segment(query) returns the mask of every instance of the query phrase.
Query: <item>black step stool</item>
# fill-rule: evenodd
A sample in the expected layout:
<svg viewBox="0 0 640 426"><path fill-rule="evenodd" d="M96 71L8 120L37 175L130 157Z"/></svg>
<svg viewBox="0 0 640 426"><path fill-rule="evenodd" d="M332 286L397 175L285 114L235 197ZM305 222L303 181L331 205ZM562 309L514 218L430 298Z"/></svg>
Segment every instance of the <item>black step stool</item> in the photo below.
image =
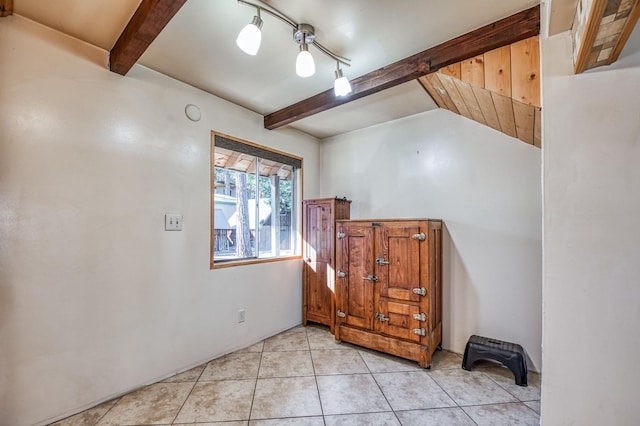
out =
<svg viewBox="0 0 640 426"><path fill-rule="evenodd" d="M515 383L520 386L527 387L527 369L524 351L521 345L480 336L474 335L469 338L466 346L462 363L462 368L469 371L475 362L482 359L489 359L497 361L509 368L515 377Z"/></svg>

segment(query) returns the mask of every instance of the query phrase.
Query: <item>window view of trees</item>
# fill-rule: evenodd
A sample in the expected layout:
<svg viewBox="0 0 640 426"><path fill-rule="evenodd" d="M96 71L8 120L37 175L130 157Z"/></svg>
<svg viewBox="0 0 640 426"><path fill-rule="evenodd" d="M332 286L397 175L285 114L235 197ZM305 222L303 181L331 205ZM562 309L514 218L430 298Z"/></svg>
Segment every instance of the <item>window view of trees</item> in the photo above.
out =
<svg viewBox="0 0 640 426"><path fill-rule="evenodd" d="M296 232L295 221L296 167L291 165L215 146L214 184L212 189L214 214L213 219L214 234L213 257L215 262L243 259L260 258L269 258L294 255Z"/></svg>

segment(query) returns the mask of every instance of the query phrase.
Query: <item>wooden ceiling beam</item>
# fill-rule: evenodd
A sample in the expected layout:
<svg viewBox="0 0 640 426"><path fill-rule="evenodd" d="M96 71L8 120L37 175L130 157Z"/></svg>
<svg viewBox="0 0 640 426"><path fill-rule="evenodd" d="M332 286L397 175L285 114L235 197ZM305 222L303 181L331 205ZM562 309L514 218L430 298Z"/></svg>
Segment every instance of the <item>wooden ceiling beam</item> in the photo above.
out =
<svg viewBox="0 0 640 426"><path fill-rule="evenodd" d="M125 75L142 55L157 36L184 4L187 0L142 0L136 11L121 34L110 52L110 70L119 74Z"/></svg>
<svg viewBox="0 0 640 426"><path fill-rule="evenodd" d="M0 0L0 17L4 17L12 15L13 11L13 0Z"/></svg>
<svg viewBox="0 0 640 426"><path fill-rule="evenodd" d="M440 68L465 60L486 52L539 34L540 26L540 7L536 6L453 39L351 80L352 93L344 97L335 97L334 90L330 89L265 116L263 125L268 129L275 129L296 121L335 107L398 85L436 71Z"/></svg>

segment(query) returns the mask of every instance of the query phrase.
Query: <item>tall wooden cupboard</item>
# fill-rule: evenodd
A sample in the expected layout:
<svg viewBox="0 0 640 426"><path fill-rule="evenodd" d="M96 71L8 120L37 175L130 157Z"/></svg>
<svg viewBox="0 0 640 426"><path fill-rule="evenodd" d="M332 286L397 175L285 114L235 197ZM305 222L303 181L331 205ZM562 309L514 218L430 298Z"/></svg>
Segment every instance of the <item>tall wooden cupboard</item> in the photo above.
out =
<svg viewBox="0 0 640 426"><path fill-rule="evenodd" d="M335 220L350 218L350 200L334 198L303 200L303 245L304 249L303 258L303 325L310 321L330 326L331 332L334 333L335 317L335 298L334 294L335 272Z"/></svg>
<svg viewBox="0 0 640 426"><path fill-rule="evenodd" d="M416 361L423 367L430 367L432 354L436 349L441 349L442 329L442 269L441 220L360 220L348 221L340 220L336 222L336 316L335 339L348 342Z"/></svg>

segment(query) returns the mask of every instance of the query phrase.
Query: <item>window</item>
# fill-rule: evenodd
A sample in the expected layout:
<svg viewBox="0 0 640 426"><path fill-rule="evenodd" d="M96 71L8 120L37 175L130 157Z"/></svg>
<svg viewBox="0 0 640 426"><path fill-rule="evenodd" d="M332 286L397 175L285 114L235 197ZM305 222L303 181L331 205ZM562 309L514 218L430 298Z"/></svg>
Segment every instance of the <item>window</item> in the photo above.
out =
<svg viewBox="0 0 640 426"><path fill-rule="evenodd" d="M239 140L223 134L212 132L212 165L211 268L243 263L251 263L292 257L298 255L299 237L298 197L300 193L298 183L302 165L302 159L246 141Z"/></svg>

